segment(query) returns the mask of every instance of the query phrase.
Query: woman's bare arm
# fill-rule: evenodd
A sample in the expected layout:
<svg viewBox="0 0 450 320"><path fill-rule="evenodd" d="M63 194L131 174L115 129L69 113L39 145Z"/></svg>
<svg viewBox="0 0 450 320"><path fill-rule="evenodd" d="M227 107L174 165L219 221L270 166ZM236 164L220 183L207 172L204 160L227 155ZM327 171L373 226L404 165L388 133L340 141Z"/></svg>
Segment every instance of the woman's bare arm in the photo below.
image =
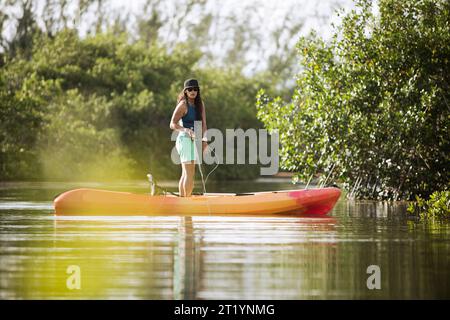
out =
<svg viewBox="0 0 450 320"><path fill-rule="evenodd" d="M186 105L182 100L176 107L174 111L169 125L170 129L175 130L181 132L185 132L188 130L182 126L178 124L179 120L187 113Z"/></svg>

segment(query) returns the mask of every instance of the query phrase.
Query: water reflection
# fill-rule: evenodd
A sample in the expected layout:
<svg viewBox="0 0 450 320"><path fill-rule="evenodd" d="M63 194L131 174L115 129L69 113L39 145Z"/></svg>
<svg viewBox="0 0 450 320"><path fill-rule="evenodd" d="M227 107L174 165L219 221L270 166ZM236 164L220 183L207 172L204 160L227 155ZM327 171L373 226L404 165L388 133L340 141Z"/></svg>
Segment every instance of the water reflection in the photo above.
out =
<svg viewBox="0 0 450 320"><path fill-rule="evenodd" d="M16 197L7 192L0 192L0 298L5 299L195 299L315 299L354 298L449 298L450 232L448 224L433 225L409 221L405 214L405 204L391 204L366 201L352 202L341 199L330 216L322 217L123 217L53 217L50 203L38 198L28 198L30 191L21 193L19 188L14 191ZM367 267L372 264L379 265L382 273L382 290L368 290L366 286ZM71 265L78 265L81 271L81 290L69 290L66 285L67 269Z"/></svg>
<svg viewBox="0 0 450 320"><path fill-rule="evenodd" d="M293 272L285 272L292 267L299 255L289 253L300 243L313 243L315 239L324 246L333 244L333 238L330 234L325 238L318 236L319 231L327 232L332 231L335 222L334 218L264 218L258 219L238 218L186 217L180 224L180 240L178 244L178 258L179 264L175 264L175 274L179 275L177 283L185 285L176 289L175 299L220 299L253 298L257 295L273 297L277 295L276 287L285 288L292 285L292 278L298 278ZM286 297L286 289L282 294Z"/></svg>

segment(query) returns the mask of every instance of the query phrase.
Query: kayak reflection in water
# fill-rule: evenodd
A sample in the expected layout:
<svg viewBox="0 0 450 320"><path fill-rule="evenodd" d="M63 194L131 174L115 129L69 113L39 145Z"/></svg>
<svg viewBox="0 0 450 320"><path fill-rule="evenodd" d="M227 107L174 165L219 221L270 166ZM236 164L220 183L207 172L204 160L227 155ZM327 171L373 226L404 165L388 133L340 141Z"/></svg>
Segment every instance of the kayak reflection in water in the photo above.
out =
<svg viewBox="0 0 450 320"><path fill-rule="evenodd" d="M180 157L182 168L182 174L179 183L179 195L185 197L191 196L194 187L195 161L194 121L202 121L202 132L206 138L207 129L205 108L201 97L199 84L196 79L189 79L184 82L184 87L178 97L178 103L173 113L170 123L170 128L179 132L176 141L176 149ZM207 147L207 142L202 140L202 149L203 153ZM179 123L181 119L181 126Z"/></svg>

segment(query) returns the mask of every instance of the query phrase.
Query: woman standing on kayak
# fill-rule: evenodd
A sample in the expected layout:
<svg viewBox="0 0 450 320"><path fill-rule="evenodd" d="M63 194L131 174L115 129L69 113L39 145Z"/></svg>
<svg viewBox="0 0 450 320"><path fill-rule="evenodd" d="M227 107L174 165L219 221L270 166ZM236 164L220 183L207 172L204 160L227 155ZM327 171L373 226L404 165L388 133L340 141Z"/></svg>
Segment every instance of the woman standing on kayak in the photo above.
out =
<svg viewBox="0 0 450 320"><path fill-rule="evenodd" d="M179 195L186 197L191 196L194 185L195 161L194 121L202 121L202 132L204 137L206 137L206 115L204 105L201 98L199 85L197 79L189 79L184 82L184 87L178 98L178 103L173 113L170 124L170 128L179 132L176 141L176 148L181 160L182 170L182 174L179 183ZM203 140L202 145L203 152L208 144ZM178 124L181 119L182 125Z"/></svg>

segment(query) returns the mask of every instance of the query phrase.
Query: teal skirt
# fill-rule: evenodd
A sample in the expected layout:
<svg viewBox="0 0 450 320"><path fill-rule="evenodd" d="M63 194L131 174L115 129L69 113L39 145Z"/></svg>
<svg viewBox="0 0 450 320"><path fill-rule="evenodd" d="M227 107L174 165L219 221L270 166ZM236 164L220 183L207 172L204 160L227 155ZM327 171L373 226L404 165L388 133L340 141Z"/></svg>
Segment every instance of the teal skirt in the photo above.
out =
<svg viewBox="0 0 450 320"><path fill-rule="evenodd" d="M195 142L191 139L187 133L179 133L176 140L176 149L180 157L180 159L182 163L186 162L190 162L195 160Z"/></svg>

